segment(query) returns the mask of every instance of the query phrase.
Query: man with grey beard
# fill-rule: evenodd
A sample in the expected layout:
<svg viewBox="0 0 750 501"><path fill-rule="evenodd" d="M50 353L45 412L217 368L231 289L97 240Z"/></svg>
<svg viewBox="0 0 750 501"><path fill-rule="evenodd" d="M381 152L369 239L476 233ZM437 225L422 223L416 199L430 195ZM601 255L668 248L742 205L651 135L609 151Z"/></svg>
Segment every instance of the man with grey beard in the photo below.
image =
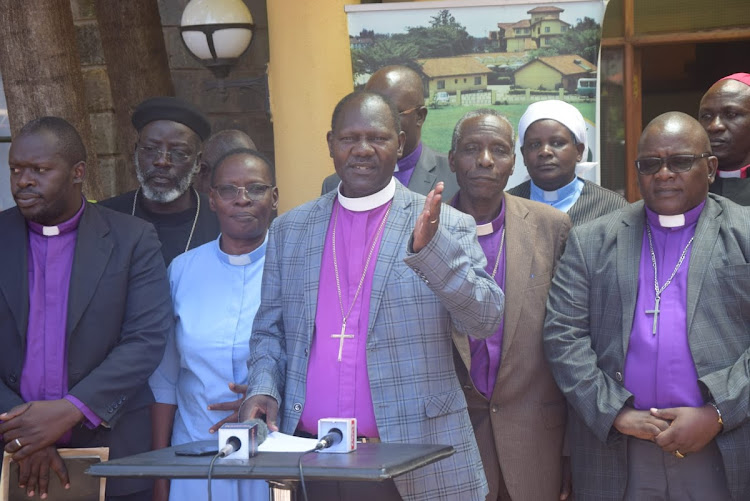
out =
<svg viewBox="0 0 750 501"><path fill-rule="evenodd" d="M204 115L193 105L180 99L172 97L154 97L144 101L137 106L132 116L132 122L138 133L134 154L135 172L140 185L137 189L101 202L106 207L142 218L154 225L162 245L162 254L167 267L177 255L215 239L219 233L219 227L214 213L209 210L208 199L190 186L200 167L202 141L210 135L210 124Z"/></svg>

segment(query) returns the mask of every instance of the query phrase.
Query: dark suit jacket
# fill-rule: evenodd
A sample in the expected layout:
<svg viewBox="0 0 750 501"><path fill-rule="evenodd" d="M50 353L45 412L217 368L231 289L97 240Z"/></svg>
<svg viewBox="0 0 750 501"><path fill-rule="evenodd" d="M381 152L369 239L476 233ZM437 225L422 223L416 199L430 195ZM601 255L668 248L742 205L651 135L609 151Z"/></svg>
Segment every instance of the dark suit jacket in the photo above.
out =
<svg viewBox="0 0 750 501"><path fill-rule="evenodd" d="M568 415L575 500L621 500L624 493L628 468L626 440L612 425L616 416L632 395L624 386L623 372L635 307L644 223L644 203L640 201L587 225L573 228L551 285L544 335L544 346L554 377L573 410ZM697 225L688 271L687 310L688 340L704 397L718 406L725 422L723 430L715 439L722 455L730 492L736 501L750 499L750 310L746 305L750 296L750 208L742 207L722 197L710 194Z"/></svg>
<svg viewBox="0 0 750 501"><path fill-rule="evenodd" d="M628 205L627 200L617 193L602 187L585 179L581 179L584 183L583 189L579 198L567 212L574 227L592 220ZM507 191L509 193L515 196L530 199L530 185L531 181L529 180Z"/></svg>
<svg viewBox="0 0 750 501"><path fill-rule="evenodd" d="M746 206L750 206L750 178L722 178L717 176L709 188L710 192L723 196L741 205Z"/></svg>
<svg viewBox="0 0 750 501"><path fill-rule="evenodd" d="M492 396L489 400L477 390L470 376L471 356L468 337L454 332L453 336L457 354L456 367L467 401L490 489L490 499L497 499L498 471L502 471L505 484L512 499L550 501L558 499L561 483L561 460L566 417L565 401L553 379L542 350L542 336L548 292L555 266L563 250L571 224L566 214L547 205L506 194L505 237L506 246L505 303L502 359Z"/></svg>
<svg viewBox="0 0 750 501"><path fill-rule="evenodd" d="M110 446L110 459L150 450L150 406L153 396L147 384L148 378L161 360L167 335L173 328L172 310L168 281L156 234L152 225L88 202L79 225L71 276L67 324L67 361L69 393L78 398L106 423L92 430L81 424L73 429L73 447ZM0 404L0 413L22 403L20 388L26 345L29 305L27 242L27 223L16 207L0 213L0 229L4 242L0 248ZM108 480L107 495L119 495L148 487L149 482L141 480Z"/></svg>
<svg viewBox="0 0 750 501"><path fill-rule="evenodd" d="M459 189L455 175L450 169L448 157L431 149L423 144L420 157L408 184L407 188L415 192L426 196L435 186L440 181L444 182L443 202L451 199ZM322 186L321 195L336 189L340 181L339 176L335 173L324 179Z"/></svg>

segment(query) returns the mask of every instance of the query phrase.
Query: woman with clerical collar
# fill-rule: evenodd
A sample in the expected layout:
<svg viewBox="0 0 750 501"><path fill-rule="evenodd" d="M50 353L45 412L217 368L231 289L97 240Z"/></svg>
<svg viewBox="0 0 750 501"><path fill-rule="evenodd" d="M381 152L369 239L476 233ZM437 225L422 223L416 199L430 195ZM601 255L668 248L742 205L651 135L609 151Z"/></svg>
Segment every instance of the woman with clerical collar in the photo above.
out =
<svg viewBox="0 0 750 501"><path fill-rule="evenodd" d="M265 257L267 232L278 198L271 162L255 150L237 149L229 152L217 161L211 176L210 209L216 213L221 231L218 238L175 258L168 269L176 323L174 336L168 340L164 358L149 381L156 400L153 416L154 447L161 448L201 440L216 440L215 432L224 422L237 421L237 412L245 392L244 384L248 376L249 340L255 315L260 303L260 290ZM261 480L214 480L211 487L215 499L242 501L268 500L268 486ZM157 481L155 500L176 500L194 499L197 492L205 492L205 480L182 480Z"/></svg>
<svg viewBox="0 0 750 501"><path fill-rule="evenodd" d="M578 109L568 103L558 100L547 100L531 103L519 122L519 140L524 161L531 179L507 191L511 194L543 203L568 213L574 226L594 219L628 204L623 196L576 176L576 165L586 158L588 152L585 120Z"/></svg>

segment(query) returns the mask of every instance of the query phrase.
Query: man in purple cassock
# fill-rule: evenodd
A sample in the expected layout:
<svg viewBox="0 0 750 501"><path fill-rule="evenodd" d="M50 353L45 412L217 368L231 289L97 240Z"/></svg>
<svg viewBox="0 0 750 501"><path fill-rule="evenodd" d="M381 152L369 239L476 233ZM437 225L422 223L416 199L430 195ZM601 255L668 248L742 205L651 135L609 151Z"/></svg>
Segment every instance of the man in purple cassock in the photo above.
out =
<svg viewBox="0 0 750 501"><path fill-rule="evenodd" d="M0 430L5 450L19 466L19 478L12 478L31 496L47 497L52 476L58 476L61 484L75 487L56 448L60 447L109 447L109 458L117 458L150 450L150 407L155 399L146 381L162 359L166 338L173 326L169 287L159 242L153 226L136 218L87 202L82 194L86 154L81 138L71 124L58 117L43 117L29 122L14 136L9 155L11 187L17 206L0 214L0 332ZM151 500L149 479L115 479L107 481L106 500L132 501Z"/></svg>
<svg viewBox="0 0 750 501"><path fill-rule="evenodd" d="M442 204L442 182L426 198L405 188L392 174L405 142L397 107L382 95L364 90L344 97L335 108L327 138L330 154L341 181L338 189L278 217L269 230L260 306L254 322L251 342L247 399L243 404L241 419L265 415L270 428L289 434L316 435L319 418L356 417L361 438L395 443L450 444L456 449L455 455L389 481L367 484L359 482L309 483L310 499L405 500L485 500L487 486L463 393L453 366L451 329L485 339L496 331L503 316L503 293L485 270L486 260L476 238L475 225L470 217Z"/></svg>
<svg viewBox="0 0 750 501"><path fill-rule="evenodd" d="M696 119L673 111L656 117L645 129L639 141L636 166L642 201L572 230L551 287L544 333L544 346L554 377L569 403L569 438L576 500L750 500L750 307L750 210L707 191L716 173L718 161L712 154L708 136Z"/></svg>

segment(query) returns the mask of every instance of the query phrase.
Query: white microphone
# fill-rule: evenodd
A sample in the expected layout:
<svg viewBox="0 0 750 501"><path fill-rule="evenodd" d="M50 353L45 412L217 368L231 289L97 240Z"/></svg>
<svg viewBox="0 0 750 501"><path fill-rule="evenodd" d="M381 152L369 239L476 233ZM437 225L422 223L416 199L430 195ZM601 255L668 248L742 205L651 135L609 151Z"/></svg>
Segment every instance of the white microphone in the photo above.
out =
<svg viewBox="0 0 750 501"><path fill-rule="evenodd" d="M356 440L357 435L356 418L325 418L318 421L318 437L321 437L315 447L315 451L329 453L347 453L356 450L357 445Z"/></svg>
<svg viewBox="0 0 750 501"><path fill-rule="evenodd" d="M219 449L218 456L221 458L244 459L246 460L255 455L258 447L266 438L268 434L268 428L264 420L254 418L241 423L226 423L219 430L218 441Z"/></svg>

